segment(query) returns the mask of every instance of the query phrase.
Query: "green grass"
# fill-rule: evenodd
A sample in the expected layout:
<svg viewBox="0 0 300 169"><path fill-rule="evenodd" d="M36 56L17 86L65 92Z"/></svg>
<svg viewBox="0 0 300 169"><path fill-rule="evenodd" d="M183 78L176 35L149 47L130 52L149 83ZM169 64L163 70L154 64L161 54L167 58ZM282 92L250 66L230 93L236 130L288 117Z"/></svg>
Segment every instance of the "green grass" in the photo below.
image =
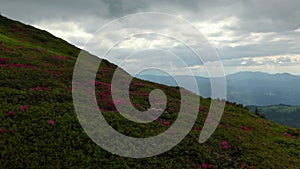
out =
<svg viewBox="0 0 300 169"><path fill-rule="evenodd" d="M293 106L280 104L280 105L260 106L247 106L251 112L255 113L257 107L257 109L258 113L263 115L268 119L275 122L285 125L297 128L300 128L300 121L299 123L300 115L300 106Z"/></svg>
<svg viewBox="0 0 300 169"><path fill-rule="evenodd" d="M240 168L244 163L248 169L252 166L256 168L296 168L300 166L300 133L299 129L290 128L261 118L251 113L244 107L230 103L226 103L225 111L219 126L210 139L203 144L198 144L198 138L209 108L210 100L201 98L201 107L206 107L205 111L199 111L198 117L194 127L182 142L169 151L157 156L143 159L134 159L117 156L106 151L95 144L86 134L80 125L73 107L71 88L73 68L78 54L81 50L53 36L48 33L0 16L0 127L1 131L0 138L0 168L201 168L201 164L205 163L214 168ZM134 79L131 84L130 93L131 101L136 104L136 109L145 110L150 107L147 96L153 89L161 89L166 93L168 101L167 107L164 113L158 120L151 123L143 124L131 122L120 115L113 106L107 105L111 101L110 92L104 85L97 86L96 92L98 100L102 99L106 100L99 104L101 109L106 110L103 114L106 119L113 128L126 135L138 137L146 137L156 135L168 128L177 117L180 104L180 97L179 88L165 86L145 81ZM99 67L97 81L109 84L116 66L104 60ZM228 141L229 148L224 150L221 146L222 141ZM19 108L25 104L29 108L22 112ZM163 125L161 121L169 121L170 125ZM56 123L52 126L48 124L50 119ZM8 111L13 111L14 115L8 115ZM242 129L246 126L247 130Z"/></svg>

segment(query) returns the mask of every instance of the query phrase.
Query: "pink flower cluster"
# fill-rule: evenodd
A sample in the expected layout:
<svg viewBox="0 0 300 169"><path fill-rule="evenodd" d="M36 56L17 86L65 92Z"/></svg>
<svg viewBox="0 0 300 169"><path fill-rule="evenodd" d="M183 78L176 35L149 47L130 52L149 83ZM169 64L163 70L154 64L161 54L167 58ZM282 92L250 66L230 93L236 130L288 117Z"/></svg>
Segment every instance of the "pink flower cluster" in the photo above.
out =
<svg viewBox="0 0 300 169"><path fill-rule="evenodd" d="M246 126L244 126L241 128L245 131L248 131L250 129Z"/></svg>
<svg viewBox="0 0 300 169"><path fill-rule="evenodd" d="M256 120L256 122L261 123L262 123L266 124L270 126L272 124L268 121L258 120Z"/></svg>
<svg viewBox="0 0 300 169"><path fill-rule="evenodd" d="M230 124L226 123L221 123L220 125L225 128L230 126Z"/></svg>
<svg viewBox="0 0 300 169"><path fill-rule="evenodd" d="M250 128L246 126L244 126L241 128L245 131L250 131L248 130L254 131L254 128Z"/></svg>
<svg viewBox="0 0 300 169"><path fill-rule="evenodd" d="M206 111L206 107L201 107L200 106L199 111L203 112Z"/></svg>
<svg viewBox="0 0 300 169"><path fill-rule="evenodd" d="M97 89L100 89L100 93L98 90L97 95L99 99L98 104L100 109L104 111L111 110L116 111L116 110L114 106L114 102L112 101L111 94L111 85L107 83L101 82L95 80L94 84L96 85ZM118 102L118 104L121 104L121 102ZM86 91L89 92L94 92L92 91Z"/></svg>
<svg viewBox="0 0 300 169"><path fill-rule="evenodd" d="M95 85L102 85L108 88L112 87L111 86L111 85L107 83L101 82L95 80Z"/></svg>
<svg viewBox="0 0 300 169"><path fill-rule="evenodd" d="M199 127L195 127L194 130L195 131L197 132L201 130L200 129Z"/></svg>
<svg viewBox="0 0 300 169"><path fill-rule="evenodd" d="M20 106L20 111L23 112L27 110L28 108L28 106L27 106L23 105L25 106ZM7 112L8 117L9 116L13 116L14 114L14 112L15 111L11 110Z"/></svg>
<svg viewBox="0 0 300 169"><path fill-rule="evenodd" d="M205 168L210 169L212 168L212 165L207 164L203 162L202 161L201 168L204 168L207 169Z"/></svg>
<svg viewBox="0 0 300 169"><path fill-rule="evenodd" d="M3 133L7 132L7 128L2 128L0 131L1 134L5 134Z"/></svg>
<svg viewBox="0 0 300 169"><path fill-rule="evenodd" d="M142 83L134 83L130 85L132 86L130 87L135 87L133 88L137 87L141 87L146 86Z"/></svg>
<svg viewBox="0 0 300 169"><path fill-rule="evenodd" d="M110 72L110 70L105 68L104 68L100 70L101 72L106 73Z"/></svg>
<svg viewBox="0 0 300 169"><path fill-rule="evenodd" d="M3 63L7 61L9 59L7 58L0 58L0 63Z"/></svg>
<svg viewBox="0 0 300 169"><path fill-rule="evenodd" d="M34 87L36 88L31 88L32 90L41 91L48 91L50 89L47 87Z"/></svg>
<svg viewBox="0 0 300 169"><path fill-rule="evenodd" d="M168 121L161 121L161 124L166 126L170 124L170 122Z"/></svg>
<svg viewBox="0 0 300 169"><path fill-rule="evenodd" d="M70 87L62 86L62 88L63 90L72 91L72 87Z"/></svg>
<svg viewBox="0 0 300 169"><path fill-rule="evenodd" d="M59 75L59 73L54 70L45 70L45 72L53 75Z"/></svg>
<svg viewBox="0 0 300 169"><path fill-rule="evenodd" d="M228 149L229 147L229 143L228 142L224 140L224 141L221 142L221 147L224 149Z"/></svg>
<svg viewBox="0 0 300 169"><path fill-rule="evenodd" d="M28 108L28 106L24 105L25 106L20 106L21 113L22 112L23 112L27 110Z"/></svg>
<svg viewBox="0 0 300 169"><path fill-rule="evenodd" d="M24 46L16 46L17 49L24 49Z"/></svg>
<svg viewBox="0 0 300 169"><path fill-rule="evenodd" d="M286 133L283 133L283 135L289 138L293 138L296 137L291 134L289 133L284 132Z"/></svg>
<svg viewBox="0 0 300 169"><path fill-rule="evenodd" d="M66 56L62 56L54 55L56 56L52 56L52 58L60 60L65 60L63 61L67 60L67 57Z"/></svg>
<svg viewBox="0 0 300 169"><path fill-rule="evenodd" d="M35 66L34 66L23 64L0 64L0 67L12 67L21 68L24 67L22 68L34 69L37 67Z"/></svg>
<svg viewBox="0 0 300 169"><path fill-rule="evenodd" d="M48 123L51 127L52 126L56 123L52 120L49 120Z"/></svg>
<svg viewBox="0 0 300 169"><path fill-rule="evenodd" d="M1 47L1 50L9 53L13 53L14 51L14 50L9 48L3 47Z"/></svg>
<svg viewBox="0 0 300 169"><path fill-rule="evenodd" d="M8 111L7 115L11 116L15 114L14 113L11 109L11 111Z"/></svg>
<svg viewBox="0 0 300 169"><path fill-rule="evenodd" d="M247 164L243 163L242 165L241 163L241 167L242 169L247 168ZM250 166L249 169L254 169L254 167L252 166Z"/></svg>

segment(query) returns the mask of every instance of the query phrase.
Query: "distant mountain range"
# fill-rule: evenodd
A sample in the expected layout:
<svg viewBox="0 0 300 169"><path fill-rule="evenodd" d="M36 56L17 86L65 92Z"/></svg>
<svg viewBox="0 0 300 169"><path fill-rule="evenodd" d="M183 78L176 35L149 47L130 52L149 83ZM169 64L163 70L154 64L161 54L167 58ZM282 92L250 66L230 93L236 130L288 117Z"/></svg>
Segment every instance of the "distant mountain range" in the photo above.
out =
<svg viewBox="0 0 300 169"><path fill-rule="evenodd" d="M241 72L229 75L226 77L227 85L227 100L229 101L238 103L246 105L253 105L262 106L282 104L293 105L300 105L300 76L292 75L287 73L277 74L271 74L260 72L250 72ZM197 82L199 92L195 91L194 89L190 88L192 82L187 80L186 80L184 85L182 87L190 90L204 97L211 97L210 80L209 78L196 76L195 78ZM178 86L174 78L177 78L183 80L191 77L185 76L179 76L173 77L169 76L149 75L142 74L137 76L142 79L164 84L172 86Z"/></svg>

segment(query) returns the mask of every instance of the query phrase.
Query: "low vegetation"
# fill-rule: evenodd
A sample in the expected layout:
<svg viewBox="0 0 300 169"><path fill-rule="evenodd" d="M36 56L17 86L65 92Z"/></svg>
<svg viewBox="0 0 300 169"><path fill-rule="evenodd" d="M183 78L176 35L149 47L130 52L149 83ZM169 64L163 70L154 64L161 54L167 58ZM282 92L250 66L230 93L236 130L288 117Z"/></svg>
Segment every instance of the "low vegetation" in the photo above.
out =
<svg viewBox="0 0 300 169"><path fill-rule="evenodd" d="M297 128L300 128L300 120L299 122L300 116L300 106L293 106L289 105L279 104L280 105L261 106L247 106L251 112L258 112L256 113L272 121L285 125Z"/></svg>

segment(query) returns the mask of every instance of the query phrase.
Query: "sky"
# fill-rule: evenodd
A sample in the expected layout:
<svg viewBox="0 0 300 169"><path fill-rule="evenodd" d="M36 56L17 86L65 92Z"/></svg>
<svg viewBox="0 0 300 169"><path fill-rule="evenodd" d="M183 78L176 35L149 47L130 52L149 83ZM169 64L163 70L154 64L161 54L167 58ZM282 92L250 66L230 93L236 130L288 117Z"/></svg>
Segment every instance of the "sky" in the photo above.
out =
<svg viewBox="0 0 300 169"><path fill-rule="evenodd" d="M8 0L0 0L0 11L2 15L34 26L47 31L67 41L96 55L101 56L119 65L131 73L144 67L159 65L174 74L181 75L186 75L189 68L195 74L201 76L207 76L206 64L213 64L219 62L213 59L205 61L197 59L194 53L187 47L198 48L203 44L201 40L207 38L204 46L210 44L217 53L223 66L225 75L241 71L261 71L271 73L288 73L300 75L300 1L296 0L214 0L210 1L194 0L172 0L167 1L159 0L91 0L87 1L77 0ZM114 20L128 15L143 12L153 12L164 13L161 17L148 18L142 16L131 18L129 27L119 20L119 25L114 28L105 27ZM150 31L150 27L153 32L163 32L167 30L179 34L184 32L186 41L163 34L135 34L128 36L131 31L136 32ZM204 34L196 43L196 33L185 31L187 25L192 26ZM176 20L164 20L165 13L182 20L187 21L186 25L182 25ZM100 55L104 49L110 49L109 53L105 56ZM205 51L202 55L210 57ZM97 41L103 45L95 45ZM188 47L183 43L188 41ZM116 43L116 39L123 40Z"/></svg>

